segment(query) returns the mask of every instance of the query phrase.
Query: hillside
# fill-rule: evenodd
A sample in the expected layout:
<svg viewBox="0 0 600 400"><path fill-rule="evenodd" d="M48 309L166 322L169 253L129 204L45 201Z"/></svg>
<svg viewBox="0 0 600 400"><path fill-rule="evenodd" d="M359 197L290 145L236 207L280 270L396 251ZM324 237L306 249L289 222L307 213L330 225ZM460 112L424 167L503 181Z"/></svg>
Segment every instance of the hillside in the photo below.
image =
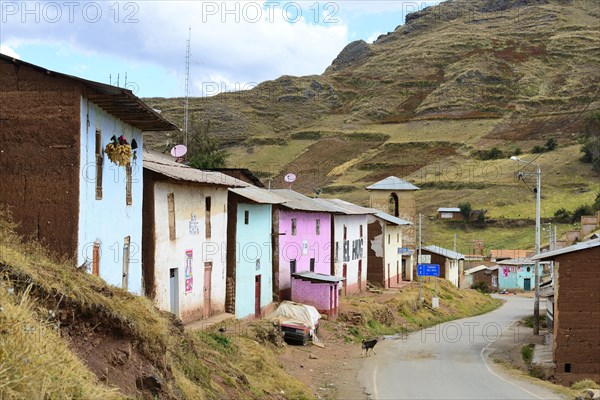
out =
<svg viewBox="0 0 600 400"><path fill-rule="evenodd" d="M230 153L229 166L248 167L265 180L271 177L273 187L284 187L283 176L292 171L299 177L293 188L310 195L319 188L324 194L364 204L369 200L364 187L389 175L401 176L424 188L417 192L419 211L432 216L437 208L469 201L474 207L488 210L488 218L531 220L535 206L529 190L513 176L520 167L507 157L521 152L523 159L534 159L531 150L554 137L559 147L535 159L542 167L543 198L542 218L551 217L560 206L573 211L577 206L592 202L600 187L598 176L580 158L581 137L590 113L600 108L598 82L600 78L600 4L593 0L459 0L446 2L408 15L404 24L370 44L361 41L350 43L321 76L285 77L259 84L252 90L190 100L190 111L196 121L211 121L211 132ZM145 99L178 125L183 119L182 99ZM158 135L147 136L147 145L163 149L181 139ZM482 161L476 152L496 147L504 153L502 159ZM447 228L432 226L433 237L441 237ZM531 231L524 239L532 247L533 235Z"/></svg>
<svg viewBox="0 0 600 400"><path fill-rule="evenodd" d="M14 233L5 212L0 212L0 399L110 399L125 398L158 399L255 399L313 398L309 389L284 371L269 346L260 345L251 335L222 335L218 332L188 333L170 313L158 311L147 298L136 296L118 288L109 286L100 278L73 267L68 263L55 262L49 252L33 242L24 243Z"/></svg>

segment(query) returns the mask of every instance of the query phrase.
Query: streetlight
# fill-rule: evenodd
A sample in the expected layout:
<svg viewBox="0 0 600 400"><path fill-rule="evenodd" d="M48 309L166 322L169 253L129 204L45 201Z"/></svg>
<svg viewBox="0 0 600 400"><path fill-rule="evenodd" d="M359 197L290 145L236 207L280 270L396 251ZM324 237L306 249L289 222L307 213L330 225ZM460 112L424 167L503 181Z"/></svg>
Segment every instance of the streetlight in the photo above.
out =
<svg viewBox="0 0 600 400"><path fill-rule="evenodd" d="M530 162L522 160L515 156L513 156L509 159L528 165L533 165L537 168L535 173L523 172L524 171L519 172L519 178L521 178L525 175L536 175L536 186L535 190L536 196L536 220L535 243L536 256L540 254L540 216L541 194L541 170L540 165L531 161ZM539 291L540 281L539 260L535 259L535 271L534 312L534 323L533 334L538 336L539 332L540 321L539 310Z"/></svg>

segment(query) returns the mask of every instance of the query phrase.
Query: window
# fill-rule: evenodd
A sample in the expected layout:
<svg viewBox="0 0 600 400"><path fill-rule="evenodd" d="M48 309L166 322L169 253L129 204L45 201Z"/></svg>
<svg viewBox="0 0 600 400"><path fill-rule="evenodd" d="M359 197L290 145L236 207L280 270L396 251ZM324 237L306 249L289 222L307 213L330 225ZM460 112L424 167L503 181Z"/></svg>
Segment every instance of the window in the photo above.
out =
<svg viewBox="0 0 600 400"><path fill-rule="evenodd" d="M256 259L256 263L255 267L256 271L259 271L261 266L260 262L260 258L258 258Z"/></svg>
<svg viewBox="0 0 600 400"><path fill-rule="evenodd" d="M244 224L248 225L249 223L249 210L245 210L244 213Z"/></svg>
<svg viewBox="0 0 600 400"><path fill-rule="evenodd" d="M96 194L96 200L102 200L102 179L103 175L102 171L103 167L103 157L102 148L101 131L96 129L95 144L95 153L96 173L95 180L96 188L95 186Z"/></svg>
<svg viewBox="0 0 600 400"><path fill-rule="evenodd" d="M292 218L291 221L291 235L294 236L297 234L297 220L296 218Z"/></svg>
<svg viewBox="0 0 600 400"><path fill-rule="evenodd" d="M392 243L391 242L391 234L388 234L388 244Z"/></svg>
<svg viewBox="0 0 600 400"><path fill-rule="evenodd" d="M571 363L565 363L564 366L564 372L566 373L570 373L571 371Z"/></svg>
<svg viewBox="0 0 600 400"><path fill-rule="evenodd" d="M320 219L316 219L316 235L320 235Z"/></svg>
<svg viewBox="0 0 600 400"><path fill-rule="evenodd" d="M169 230L169 236L170 240L175 240L176 238L176 219L175 210L174 193L169 193L167 196L168 208Z"/></svg>
<svg viewBox="0 0 600 400"><path fill-rule="evenodd" d="M361 224L359 228L359 234L362 239L363 236L363 225Z"/></svg>
<svg viewBox="0 0 600 400"><path fill-rule="evenodd" d="M130 164L126 166L126 204L128 205L132 205L132 168L131 164Z"/></svg>
<svg viewBox="0 0 600 400"><path fill-rule="evenodd" d="M343 227L343 240L347 240L347 228L345 224Z"/></svg>
<svg viewBox="0 0 600 400"><path fill-rule="evenodd" d="M205 237L210 239L211 235L211 197L207 196L205 200Z"/></svg>
<svg viewBox="0 0 600 400"><path fill-rule="evenodd" d="M314 272L315 268L315 258L311 258L310 261L310 268L309 268L311 272Z"/></svg>
<svg viewBox="0 0 600 400"><path fill-rule="evenodd" d="M396 217L399 217L398 197L396 193L392 193L390 196L389 201L389 207L388 209L390 214Z"/></svg>
<svg viewBox="0 0 600 400"><path fill-rule="evenodd" d="M397 233L397 243L400 243L400 235L401 234Z"/></svg>
<svg viewBox="0 0 600 400"><path fill-rule="evenodd" d="M292 274L296 273L296 260L294 259L295 260L290 260L290 273Z"/></svg>

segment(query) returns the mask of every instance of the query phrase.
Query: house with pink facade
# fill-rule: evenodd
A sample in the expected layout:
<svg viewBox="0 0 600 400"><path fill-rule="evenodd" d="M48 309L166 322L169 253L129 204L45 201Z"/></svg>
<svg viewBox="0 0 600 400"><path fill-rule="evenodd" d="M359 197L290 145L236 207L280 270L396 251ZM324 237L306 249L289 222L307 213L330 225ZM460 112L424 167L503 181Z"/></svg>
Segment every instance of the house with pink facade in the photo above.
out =
<svg viewBox="0 0 600 400"><path fill-rule="evenodd" d="M273 234L272 238L273 254L273 293L277 296L279 301L292 299L292 274L306 271L328 275L332 275L332 218L331 213L336 212L337 208L288 189L275 189L271 191L287 200L282 204L273 205Z"/></svg>

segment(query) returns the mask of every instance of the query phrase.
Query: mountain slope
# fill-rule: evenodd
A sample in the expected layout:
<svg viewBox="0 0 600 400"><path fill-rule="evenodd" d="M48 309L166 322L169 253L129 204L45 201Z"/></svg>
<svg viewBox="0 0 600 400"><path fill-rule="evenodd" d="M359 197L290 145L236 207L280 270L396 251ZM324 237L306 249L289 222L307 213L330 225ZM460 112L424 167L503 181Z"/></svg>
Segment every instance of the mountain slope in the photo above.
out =
<svg viewBox="0 0 600 400"><path fill-rule="evenodd" d="M549 217L561 206L570 209L592 201L600 183L588 165L579 162L579 141L591 112L600 109L599 89L600 71L600 2L596 0L461 0L445 2L406 16L406 23L372 43L351 42L321 76L285 77L260 84L252 90L190 100L192 114L197 121L211 120L211 131L230 152L229 165L250 168L277 187L284 187L283 176L290 171L299 176L293 188L309 194L318 190L366 205L368 196L363 187L390 174L408 179L426 189L417 193L421 211L432 215L439 206L455 206L461 201L472 201L474 207L487 209L491 218L530 218L533 208L527 188L513 178L518 165L507 160L510 155L529 152L554 137L560 147L536 159L542 164L544 190L550 200L542 210L543 217ZM181 99L150 99L146 100L178 124L182 119ZM481 161L478 151L496 147L503 152L503 160ZM150 135L146 143L161 149L180 139ZM535 155L522 154L524 159L533 159ZM450 188L446 181L461 183Z"/></svg>

